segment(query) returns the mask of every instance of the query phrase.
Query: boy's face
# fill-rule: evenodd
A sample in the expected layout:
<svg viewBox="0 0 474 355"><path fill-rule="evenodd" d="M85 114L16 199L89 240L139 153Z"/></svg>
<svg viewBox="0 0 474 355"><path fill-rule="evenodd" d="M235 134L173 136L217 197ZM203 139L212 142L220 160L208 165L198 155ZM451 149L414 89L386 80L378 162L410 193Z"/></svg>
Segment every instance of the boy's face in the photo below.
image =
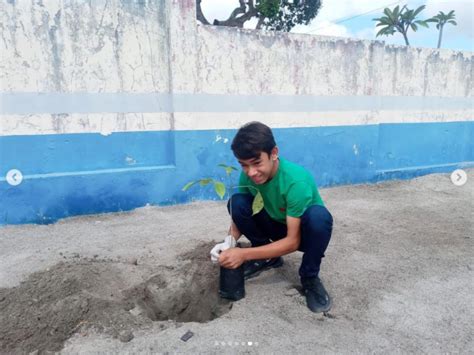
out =
<svg viewBox="0 0 474 355"><path fill-rule="evenodd" d="M242 160L240 159L238 160L243 170L248 177L256 184L263 184L270 180L276 173L278 169L279 164L278 157L278 148L274 147L270 155L264 152L261 152L259 157L250 159Z"/></svg>

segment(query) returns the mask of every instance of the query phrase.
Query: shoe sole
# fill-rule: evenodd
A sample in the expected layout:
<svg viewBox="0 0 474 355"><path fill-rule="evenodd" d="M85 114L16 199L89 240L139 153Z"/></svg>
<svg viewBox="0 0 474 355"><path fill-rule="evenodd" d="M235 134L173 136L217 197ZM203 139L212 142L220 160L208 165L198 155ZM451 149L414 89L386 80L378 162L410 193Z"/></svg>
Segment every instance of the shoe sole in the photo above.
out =
<svg viewBox="0 0 474 355"><path fill-rule="evenodd" d="M254 273L244 277L244 280L247 280L256 277L262 273L264 271L268 270L272 268L278 268L282 266L283 266L284 262L283 259L279 259L278 261L273 264L268 265L258 271Z"/></svg>

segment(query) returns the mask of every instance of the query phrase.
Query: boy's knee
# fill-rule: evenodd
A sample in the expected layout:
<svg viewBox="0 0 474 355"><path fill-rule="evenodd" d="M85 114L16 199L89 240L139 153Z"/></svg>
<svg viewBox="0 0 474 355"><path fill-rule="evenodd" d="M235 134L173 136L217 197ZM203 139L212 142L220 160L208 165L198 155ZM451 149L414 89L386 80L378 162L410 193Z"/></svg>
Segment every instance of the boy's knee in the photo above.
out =
<svg viewBox="0 0 474 355"><path fill-rule="evenodd" d="M227 207L229 213L230 213L230 209L232 206L232 211L234 212L246 210L250 207L251 208L253 201L253 197L251 194L241 193L237 193L232 195L230 199L228 200Z"/></svg>
<svg viewBox="0 0 474 355"><path fill-rule="evenodd" d="M304 213L302 217L302 226L306 229L317 232L324 231L332 230L333 218L329 211L323 206L318 205L314 205L309 207Z"/></svg>

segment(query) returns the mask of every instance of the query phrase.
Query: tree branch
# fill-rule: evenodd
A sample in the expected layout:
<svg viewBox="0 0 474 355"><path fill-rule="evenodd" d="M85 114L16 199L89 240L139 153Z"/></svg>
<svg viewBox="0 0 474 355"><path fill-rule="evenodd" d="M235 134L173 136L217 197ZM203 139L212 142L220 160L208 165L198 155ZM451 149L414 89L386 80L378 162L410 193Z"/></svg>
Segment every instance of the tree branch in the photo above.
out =
<svg viewBox="0 0 474 355"><path fill-rule="evenodd" d="M247 3L249 7L249 9L250 11L255 10L254 4L253 0L248 0L248 3Z"/></svg>
<svg viewBox="0 0 474 355"><path fill-rule="evenodd" d="M232 26L235 20L238 15L246 12L245 0L239 0L240 6L234 9L228 19L223 21L220 21L216 19L214 20L213 24L219 26Z"/></svg>
<svg viewBox="0 0 474 355"><path fill-rule="evenodd" d="M265 18L264 16L261 16L258 21L257 26L256 24L256 29L261 29L262 26L264 22Z"/></svg>
<svg viewBox="0 0 474 355"><path fill-rule="evenodd" d="M203 0L196 0L196 14L197 20L206 25L211 25L205 17L202 11L201 6L201 1Z"/></svg>
<svg viewBox="0 0 474 355"><path fill-rule="evenodd" d="M246 5L244 0L239 0L240 6L233 11L231 15L228 19L224 21L214 20L213 24L219 26L227 26L234 27L243 28L243 24L250 19L258 14L258 12L254 5L254 0L248 0ZM240 13L243 16L237 17ZM248 11L246 10L248 5Z"/></svg>

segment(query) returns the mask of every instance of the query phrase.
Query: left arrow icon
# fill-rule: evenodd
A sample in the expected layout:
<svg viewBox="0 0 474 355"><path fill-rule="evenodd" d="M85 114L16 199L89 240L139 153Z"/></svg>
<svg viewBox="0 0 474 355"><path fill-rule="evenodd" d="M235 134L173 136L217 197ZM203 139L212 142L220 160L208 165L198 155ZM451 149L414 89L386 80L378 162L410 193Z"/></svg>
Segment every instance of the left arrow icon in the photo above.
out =
<svg viewBox="0 0 474 355"><path fill-rule="evenodd" d="M16 186L22 183L23 177L22 172L16 169L11 169L13 170L8 171L6 175L6 180L10 185L15 186Z"/></svg>

